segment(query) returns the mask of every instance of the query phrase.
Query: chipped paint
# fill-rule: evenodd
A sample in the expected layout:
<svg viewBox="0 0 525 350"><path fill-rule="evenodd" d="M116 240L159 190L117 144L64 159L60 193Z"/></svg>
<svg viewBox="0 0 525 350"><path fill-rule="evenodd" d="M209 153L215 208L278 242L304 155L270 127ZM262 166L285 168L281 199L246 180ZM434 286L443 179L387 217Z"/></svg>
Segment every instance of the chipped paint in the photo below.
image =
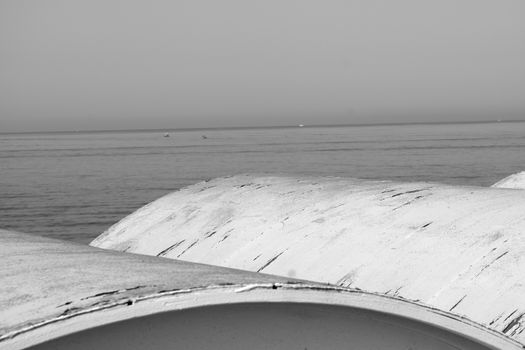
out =
<svg viewBox="0 0 525 350"><path fill-rule="evenodd" d="M185 240L180 240L167 248L163 250L157 254L155 255L161 257L168 253L170 251L176 248L181 244L185 242ZM125 252L129 250L129 248L124 251Z"/></svg>
<svg viewBox="0 0 525 350"><path fill-rule="evenodd" d="M351 289L229 269L145 256L106 251L55 240L0 230L0 262L4 268L0 272L0 349L20 349L75 332L110 323L162 312L212 305L223 305L250 302L288 302L348 307L380 312L407 318L476 340L494 349L517 349L522 346L512 339L465 318L394 296L387 296ZM512 318L509 322L509 333L513 334L521 322L519 318Z"/></svg>
<svg viewBox="0 0 525 350"><path fill-rule="evenodd" d="M257 272L260 272L270 265L272 263L284 253L284 251L280 253L273 257L269 260L262 266L258 269L257 268Z"/></svg>
<svg viewBox="0 0 525 350"><path fill-rule="evenodd" d="M95 246L111 250L131 246L130 252L154 255L175 240L199 241L181 257L185 260L254 271L286 276L292 271L296 278L336 284L383 295L391 295L464 316L502 333L511 321L502 318L515 310L519 316L525 311L525 285L521 277L525 275L525 214L525 197L522 192L495 188L463 187L424 183L403 183L336 178L284 177L241 175L218 179L194 185L161 198L122 220L91 243ZM519 318L508 332L515 339L525 343L525 323ZM165 219L174 213L184 213L188 206L199 211L191 216L180 215L172 220ZM164 256L175 259L185 248L177 247ZM217 231L212 237L201 238L211 231ZM286 254L278 255L286 249Z"/></svg>

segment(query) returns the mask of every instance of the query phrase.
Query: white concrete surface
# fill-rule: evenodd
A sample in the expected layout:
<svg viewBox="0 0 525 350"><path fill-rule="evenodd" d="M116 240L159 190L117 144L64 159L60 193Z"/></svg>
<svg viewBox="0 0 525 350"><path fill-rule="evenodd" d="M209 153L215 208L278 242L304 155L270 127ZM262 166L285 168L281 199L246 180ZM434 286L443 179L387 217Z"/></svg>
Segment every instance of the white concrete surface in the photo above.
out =
<svg viewBox="0 0 525 350"><path fill-rule="evenodd" d="M490 187L497 188L520 189L525 189L525 171L524 171L514 174L513 174L497 182Z"/></svg>
<svg viewBox="0 0 525 350"><path fill-rule="evenodd" d="M200 183L165 196L130 215L93 241L91 245L103 248L210 264L328 283L412 301L474 321L525 344L525 192L494 188L458 187L429 183L403 183L336 178L282 177L242 175Z"/></svg>
<svg viewBox="0 0 525 350"><path fill-rule="evenodd" d="M522 345L514 339L464 318L392 296L386 296L350 289L167 259L108 251L66 242L0 230L0 349L24 349L32 346L36 349L161 349L177 345L181 348L207 349L211 343L219 348L246 348L246 344L253 344L253 348L335 348L346 343L361 349L381 348L398 349L521 349Z"/></svg>

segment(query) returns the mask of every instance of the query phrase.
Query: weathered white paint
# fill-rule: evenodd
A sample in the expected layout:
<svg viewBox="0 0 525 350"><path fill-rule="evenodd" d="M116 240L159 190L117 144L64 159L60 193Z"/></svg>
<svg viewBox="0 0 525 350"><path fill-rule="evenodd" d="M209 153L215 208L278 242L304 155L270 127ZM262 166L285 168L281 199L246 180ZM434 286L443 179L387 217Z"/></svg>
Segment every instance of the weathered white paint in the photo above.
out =
<svg viewBox="0 0 525 350"><path fill-rule="evenodd" d="M497 182L490 187L497 188L520 189L525 189L525 171L524 171L514 174L513 174Z"/></svg>
<svg viewBox="0 0 525 350"><path fill-rule="evenodd" d="M244 175L203 182L165 196L128 216L92 242L93 246L142 254L160 256L329 283L414 301L464 317L525 343L525 192L491 188L449 186L430 183L403 183L334 178L250 176Z"/></svg>
<svg viewBox="0 0 525 350"><path fill-rule="evenodd" d="M384 296L351 289L299 281L291 279L153 257L107 251L70 243L0 230L0 349L21 349L36 345L36 349L120 349L162 349L177 345L182 348L228 348L250 344L255 348L338 348L347 341L361 349L381 348L400 349L520 349L522 345L510 338L466 319L392 296Z"/></svg>

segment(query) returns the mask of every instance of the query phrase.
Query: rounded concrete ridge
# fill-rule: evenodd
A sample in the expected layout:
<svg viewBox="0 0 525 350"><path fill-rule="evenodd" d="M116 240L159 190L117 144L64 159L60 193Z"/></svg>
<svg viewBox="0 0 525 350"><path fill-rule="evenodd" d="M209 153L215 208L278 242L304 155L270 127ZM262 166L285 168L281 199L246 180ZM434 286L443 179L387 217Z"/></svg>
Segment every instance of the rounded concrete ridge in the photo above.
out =
<svg viewBox="0 0 525 350"><path fill-rule="evenodd" d="M467 318L525 344L525 238L525 192L493 188L451 186L432 183L405 183L338 178L239 175L200 183L162 197L129 215L93 241L92 245L103 248L164 257L296 278L355 288L377 294L400 297Z"/></svg>
<svg viewBox="0 0 525 350"><path fill-rule="evenodd" d="M521 171L523 172L516 173L509 176L497 182L490 187L497 188L518 189L525 189L525 171Z"/></svg>

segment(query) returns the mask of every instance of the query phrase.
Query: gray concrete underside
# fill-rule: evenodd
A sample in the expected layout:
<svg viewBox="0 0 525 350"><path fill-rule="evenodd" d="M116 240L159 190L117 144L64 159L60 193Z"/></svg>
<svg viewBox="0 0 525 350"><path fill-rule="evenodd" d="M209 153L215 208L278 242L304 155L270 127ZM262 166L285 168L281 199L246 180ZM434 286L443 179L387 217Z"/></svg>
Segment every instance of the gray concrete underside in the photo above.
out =
<svg viewBox="0 0 525 350"><path fill-rule="evenodd" d="M381 313L353 308L324 305L292 303L248 303L202 307L164 313L118 322L72 334L32 347L33 350L87 349L225 349L357 349L361 350L384 349L421 349L425 350L470 349L489 349L484 346L444 330L407 319Z"/></svg>

